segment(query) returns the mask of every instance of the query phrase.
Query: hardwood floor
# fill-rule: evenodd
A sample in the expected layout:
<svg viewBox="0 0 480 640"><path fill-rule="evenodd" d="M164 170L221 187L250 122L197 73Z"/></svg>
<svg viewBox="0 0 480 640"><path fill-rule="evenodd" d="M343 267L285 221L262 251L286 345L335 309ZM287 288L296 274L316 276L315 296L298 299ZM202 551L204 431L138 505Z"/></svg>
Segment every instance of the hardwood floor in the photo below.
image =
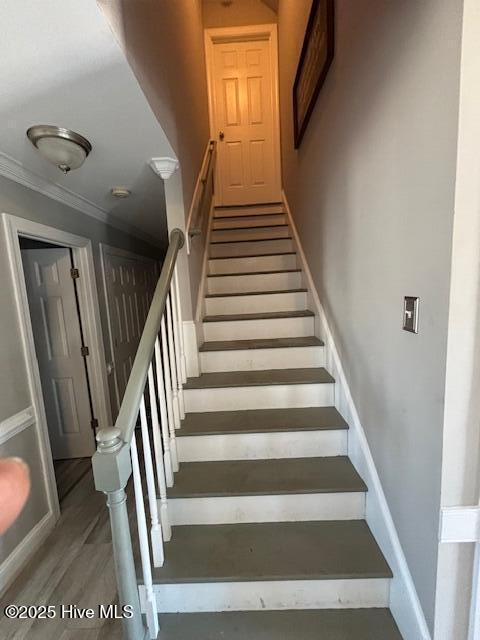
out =
<svg viewBox="0 0 480 640"><path fill-rule="evenodd" d="M122 621L99 619L97 606L116 603L116 590L109 519L104 496L94 489L91 467L67 493L61 503L62 512L57 526L1 600L0 639L9 640L122 640ZM18 605L55 605L56 619L24 620L13 620L5 618L4 607L9 604ZM96 617L89 619L61 618L61 605L74 605L79 608L94 608ZM132 503L128 509L134 519L135 509ZM129 494L129 501L133 501Z"/></svg>
<svg viewBox="0 0 480 640"><path fill-rule="evenodd" d="M85 474L91 470L91 458L76 458L78 459L64 460L58 460L54 461L54 468L58 493L60 504L70 491L78 484Z"/></svg>

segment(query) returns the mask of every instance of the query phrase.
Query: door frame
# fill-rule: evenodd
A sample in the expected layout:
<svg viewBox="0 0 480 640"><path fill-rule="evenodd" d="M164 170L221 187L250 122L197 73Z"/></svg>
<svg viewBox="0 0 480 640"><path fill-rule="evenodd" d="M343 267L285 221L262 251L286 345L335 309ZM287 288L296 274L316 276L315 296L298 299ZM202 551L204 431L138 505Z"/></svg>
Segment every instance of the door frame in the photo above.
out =
<svg viewBox="0 0 480 640"><path fill-rule="evenodd" d="M112 325L111 312L108 300L108 290L106 266L106 258L108 254L135 260L139 262L150 263L156 271L157 281L159 276L158 262L153 258L147 256L143 256L105 243L99 243L100 257L104 297L108 330L108 342L110 359L108 363L112 363L114 367L110 374L114 376L115 396L115 404L119 403L118 383L116 367L114 360L114 351ZM112 403L111 393L110 395L110 408Z"/></svg>
<svg viewBox="0 0 480 640"><path fill-rule="evenodd" d="M215 100L215 85L213 72L214 62L214 45L218 43L239 42L261 40L265 40L270 43L271 63L271 68L273 72L272 92L273 116L273 137L275 164L275 173L277 177L279 197L281 197L282 179L281 175L280 136L279 72L278 55L278 29L275 23L255 25L211 28L204 30L204 35L206 66L210 134L210 139L217 140L217 133L214 120ZM220 207L221 187L217 172L215 172L215 204Z"/></svg>
<svg viewBox="0 0 480 640"><path fill-rule="evenodd" d="M94 413L99 423L99 429L112 425L108 391L105 356L91 240L81 236L2 212L2 218L15 297L29 387L37 423L39 427L39 442L42 466L46 483L48 504L56 520L60 515L58 496L39 368L37 360L21 253L20 236L72 249L75 265L80 271L80 277L77 282L80 318L86 342L90 349L90 354L86 361L91 388Z"/></svg>

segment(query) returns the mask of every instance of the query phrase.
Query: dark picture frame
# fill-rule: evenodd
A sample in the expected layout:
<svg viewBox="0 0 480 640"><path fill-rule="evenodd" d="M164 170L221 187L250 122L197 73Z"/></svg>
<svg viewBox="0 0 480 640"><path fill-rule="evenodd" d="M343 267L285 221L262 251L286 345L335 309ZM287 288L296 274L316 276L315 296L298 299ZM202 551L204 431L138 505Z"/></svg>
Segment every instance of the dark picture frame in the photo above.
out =
<svg viewBox="0 0 480 640"><path fill-rule="evenodd" d="M307 25L293 88L294 142L295 149L299 148L320 91L324 83L334 56L334 0L312 0L312 4Z"/></svg>

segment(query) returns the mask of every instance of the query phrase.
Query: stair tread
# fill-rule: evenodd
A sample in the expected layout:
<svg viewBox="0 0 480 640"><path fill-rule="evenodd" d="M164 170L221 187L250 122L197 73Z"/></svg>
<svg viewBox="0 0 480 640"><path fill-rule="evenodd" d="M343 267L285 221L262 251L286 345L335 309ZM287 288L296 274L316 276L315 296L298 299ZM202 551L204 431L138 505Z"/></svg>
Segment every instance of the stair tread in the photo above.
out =
<svg viewBox="0 0 480 640"><path fill-rule="evenodd" d="M262 409L187 413L178 432L176 437L191 436L233 434L301 430L329 430L348 429L348 425L334 406L320 407L295 408L283 409Z"/></svg>
<svg viewBox="0 0 480 640"><path fill-rule="evenodd" d="M363 492L368 489L347 456L302 458L201 462L192 462L182 463L180 471L177 475L174 487L168 490L168 498L182 498L230 496L244 496L352 492Z"/></svg>
<svg viewBox="0 0 480 640"><path fill-rule="evenodd" d="M277 522L271 523L175 526L172 540L167 544L165 566L153 570L154 582L158 584L180 583L301 580L392 578L392 573L365 521L361 520L339 521Z"/></svg>
<svg viewBox="0 0 480 640"><path fill-rule="evenodd" d="M184 640L189 637L198 640L244 640L248 638L261 640L403 640L389 608L365 608L360 609L287 610L273 611L245 611L206 613L162 614L161 619L163 640Z"/></svg>
<svg viewBox="0 0 480 640"><path fill-rule="evenodd" d="M282 240L280 241L287 240L291 240L293 236L284 236L282 237L267 237L255 238L247 239L215 240L210 241L210 245L227 244L235 243L258 242L266 242L275 241Z"/></svg>
<svg viewBox="0 0 480 640"><path fill-rule="evenodd" d="M184 390L253 386L276 385L305 384L328 384L334 382L334 378L322 367L313 367L311 368L279 369L219 372L203 373L197 377L188 378Z"/></svg>
<svg viewBox="0 0 480 640"><path fill-rule="evenodd" d="M237 292L229 292L210 294L205 295L205 298L235 297L241 296L256 295L270 295L274 294L297 293L303 293L308 291L308 288L292 288L288 289L283 289L269 290L259 291Z"/></svg>
<svg viewBox="0 0 480 640"><path fill-rule="evenodd" d="M288 311L268 312L264 312L244 314L213 315L204 316L203 322L219 322L226 321L249 320L276 319L295 317L313 317L314 313L309 310L302 310L298 311Z"/></svg>
<svg viewBox="0 0 480 640"><path fill-rule="evenodd" d="M251 258L266 257L271 257L289 255L294 255L297 253L294 251L287 251L285 252L269 253L237 255L221 256L210 256L208 260L218 260L239 259Z"/></svg>
<svg viewBox="0 0 480 640"><path fill-rule="evenodd" d="M200 352L225 351L232 350L243 350L264 349L277 348L300 347L324 346L323 341L313 335L308 337L274 338L267 339L263 338L247 340L214 341L204 342L199 349Z"/></svg>
<svg viewBox="0 0 480 640"><path fill-rule="evenodd" d="M264 271L246 272L222 273L218 274L208 274L207 278L230 277L260 275L276 274L283 273L294 273L301 272L301 269L297 268L291 268L293 269L266 270Z"/></svg>
<svg viewBox="0 0 480 640"><path fill-rule="evenodd" d="M277 223L271 222L273 223L261 225L257 225L250 227L246 227L242 226L238 227L225 227L217 228L213 225L212 231L220 231L224 232L237 231L254 231L259 229L270 228L284 227L288 227L288 223ZM231 217L228 219L232 219Z"/></svg>

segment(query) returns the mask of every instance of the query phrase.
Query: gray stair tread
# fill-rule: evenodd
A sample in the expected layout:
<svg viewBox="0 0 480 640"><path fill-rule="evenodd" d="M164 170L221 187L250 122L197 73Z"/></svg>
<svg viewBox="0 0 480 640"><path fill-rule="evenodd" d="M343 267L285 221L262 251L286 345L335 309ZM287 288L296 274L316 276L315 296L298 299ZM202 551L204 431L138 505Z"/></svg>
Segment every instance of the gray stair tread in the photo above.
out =
<svg viewBox="0 0 480 640"><path fill-rule="evenodd" d="M164 567L153 570L154 583L183 583L249 581L392 578L392 573L365 521L361 520L339 521L282 522L245 524L197 525L174 526L173 537L167 546Z"/></svg>
<svg viewBox="0 0 480 640"><path fill-rule="evenodd" d="M177 433L177 437L190 436L250 433L264 433L280 431L335 430L346 430L349 426L334 406L321 407L294 408L282 409L262 409L226 411L187 413L180 429Z"/></svg>
<svg viewBox="0 0 480 640"><path fill-rule="evenodd" d="M284 236L282 237L269 237L271 238L266 237L247 239L215 240L210 242L211 245L226 244L236 243L255 242L266 242L282 240L291 240L293 236Z"/></svg>
<svg viewBox="0 0 480 640"><path fill-rule="evenodd" d="M208 294L204 297L209 298L232 297L254 295L270 295L275 294L296 293L300 293L307 292L307 288L295 288L291 289L285 289L269 290L259 291L237 292L229 292L210 294Z"/></svg>
<svg viewBox="0 0 480 640"><path fill-rule="evenodd" d="M162 640L184 640L188 639L203 640L382 640L403 640L389 609L379 608L355 609L293 610L269 611L247 611L208 613L161 614Z"/></svg>
<svg viewBox="0 0 480 640"><path fill-rule="evenodd" d="M294 255L297 253L294 251L289 251L285 252L270 253L266 254L265 253L259 254L238 255L222 256L210 256L208 260L220 260L239 259L237 258L243 259L248 258L267 257L271 257L289 255Z"/></svg>
<svg viewBox="0 0 480 640"><path fill-rule="evenodd" d="M318 493L363 492L368 489L347 456L332 457L226 461L182 463L173 488L168 490L168 498L212 497L217 496L273 495Z"/></svg>
<svg viewBox="0 0 480 640"><path fill-rule="evenodd" d="M225 321L248 320L277 319L296 317L311 317L315 314L309 310L301 310L299 311L288 311L268 312L264 312L244 314L214 315L208 315L203 317L203 322L218 322Z"/></svg>
<svg viewBox="0 0 480 640"><path fill-rule="evenodd" d="M212 274L208 274L207 278L232 277L242 276L263 275L284 273L294 273L301 272L301 269L297 268L292 269L272 270L259 271L253 272L242 272L228 273Z"/></svg>
<svg viewBox="0 0 480 640"><path fill-rule="evenodd" d="M271 222L270 224L266 223L262 225L257 225L250 227L241 226L239 227L225 227L217 228L213 227L211 231L240 231L238 230L245 231L251 231L259 229L269 228L276 227L288 227L288 223L277 223ZM230 220L235 218L229 217ZM281 215L280 213L276 215Z"/></svg>
<svg viewBox="0 0 480 640"><path fill-rule="evenodd" d="M246 340L214 341L204 342L200 348L200 352L204 352L236 350L243 350L266 349L277 348L300 347L311 347L324 346L323 341L313 335L309 337L275 338L267 339L263 338Z"/></svg>
<svg viewBox="0 0 480 640"><path fill-rule="evenodd" d="M183 389L200 389L251 386L276 385L301 384L315 384L334 383L334 378L322 367L314 367L310 368L280 369L221 372L204 373L197 377L188 378L186 383Z"/></svg>

